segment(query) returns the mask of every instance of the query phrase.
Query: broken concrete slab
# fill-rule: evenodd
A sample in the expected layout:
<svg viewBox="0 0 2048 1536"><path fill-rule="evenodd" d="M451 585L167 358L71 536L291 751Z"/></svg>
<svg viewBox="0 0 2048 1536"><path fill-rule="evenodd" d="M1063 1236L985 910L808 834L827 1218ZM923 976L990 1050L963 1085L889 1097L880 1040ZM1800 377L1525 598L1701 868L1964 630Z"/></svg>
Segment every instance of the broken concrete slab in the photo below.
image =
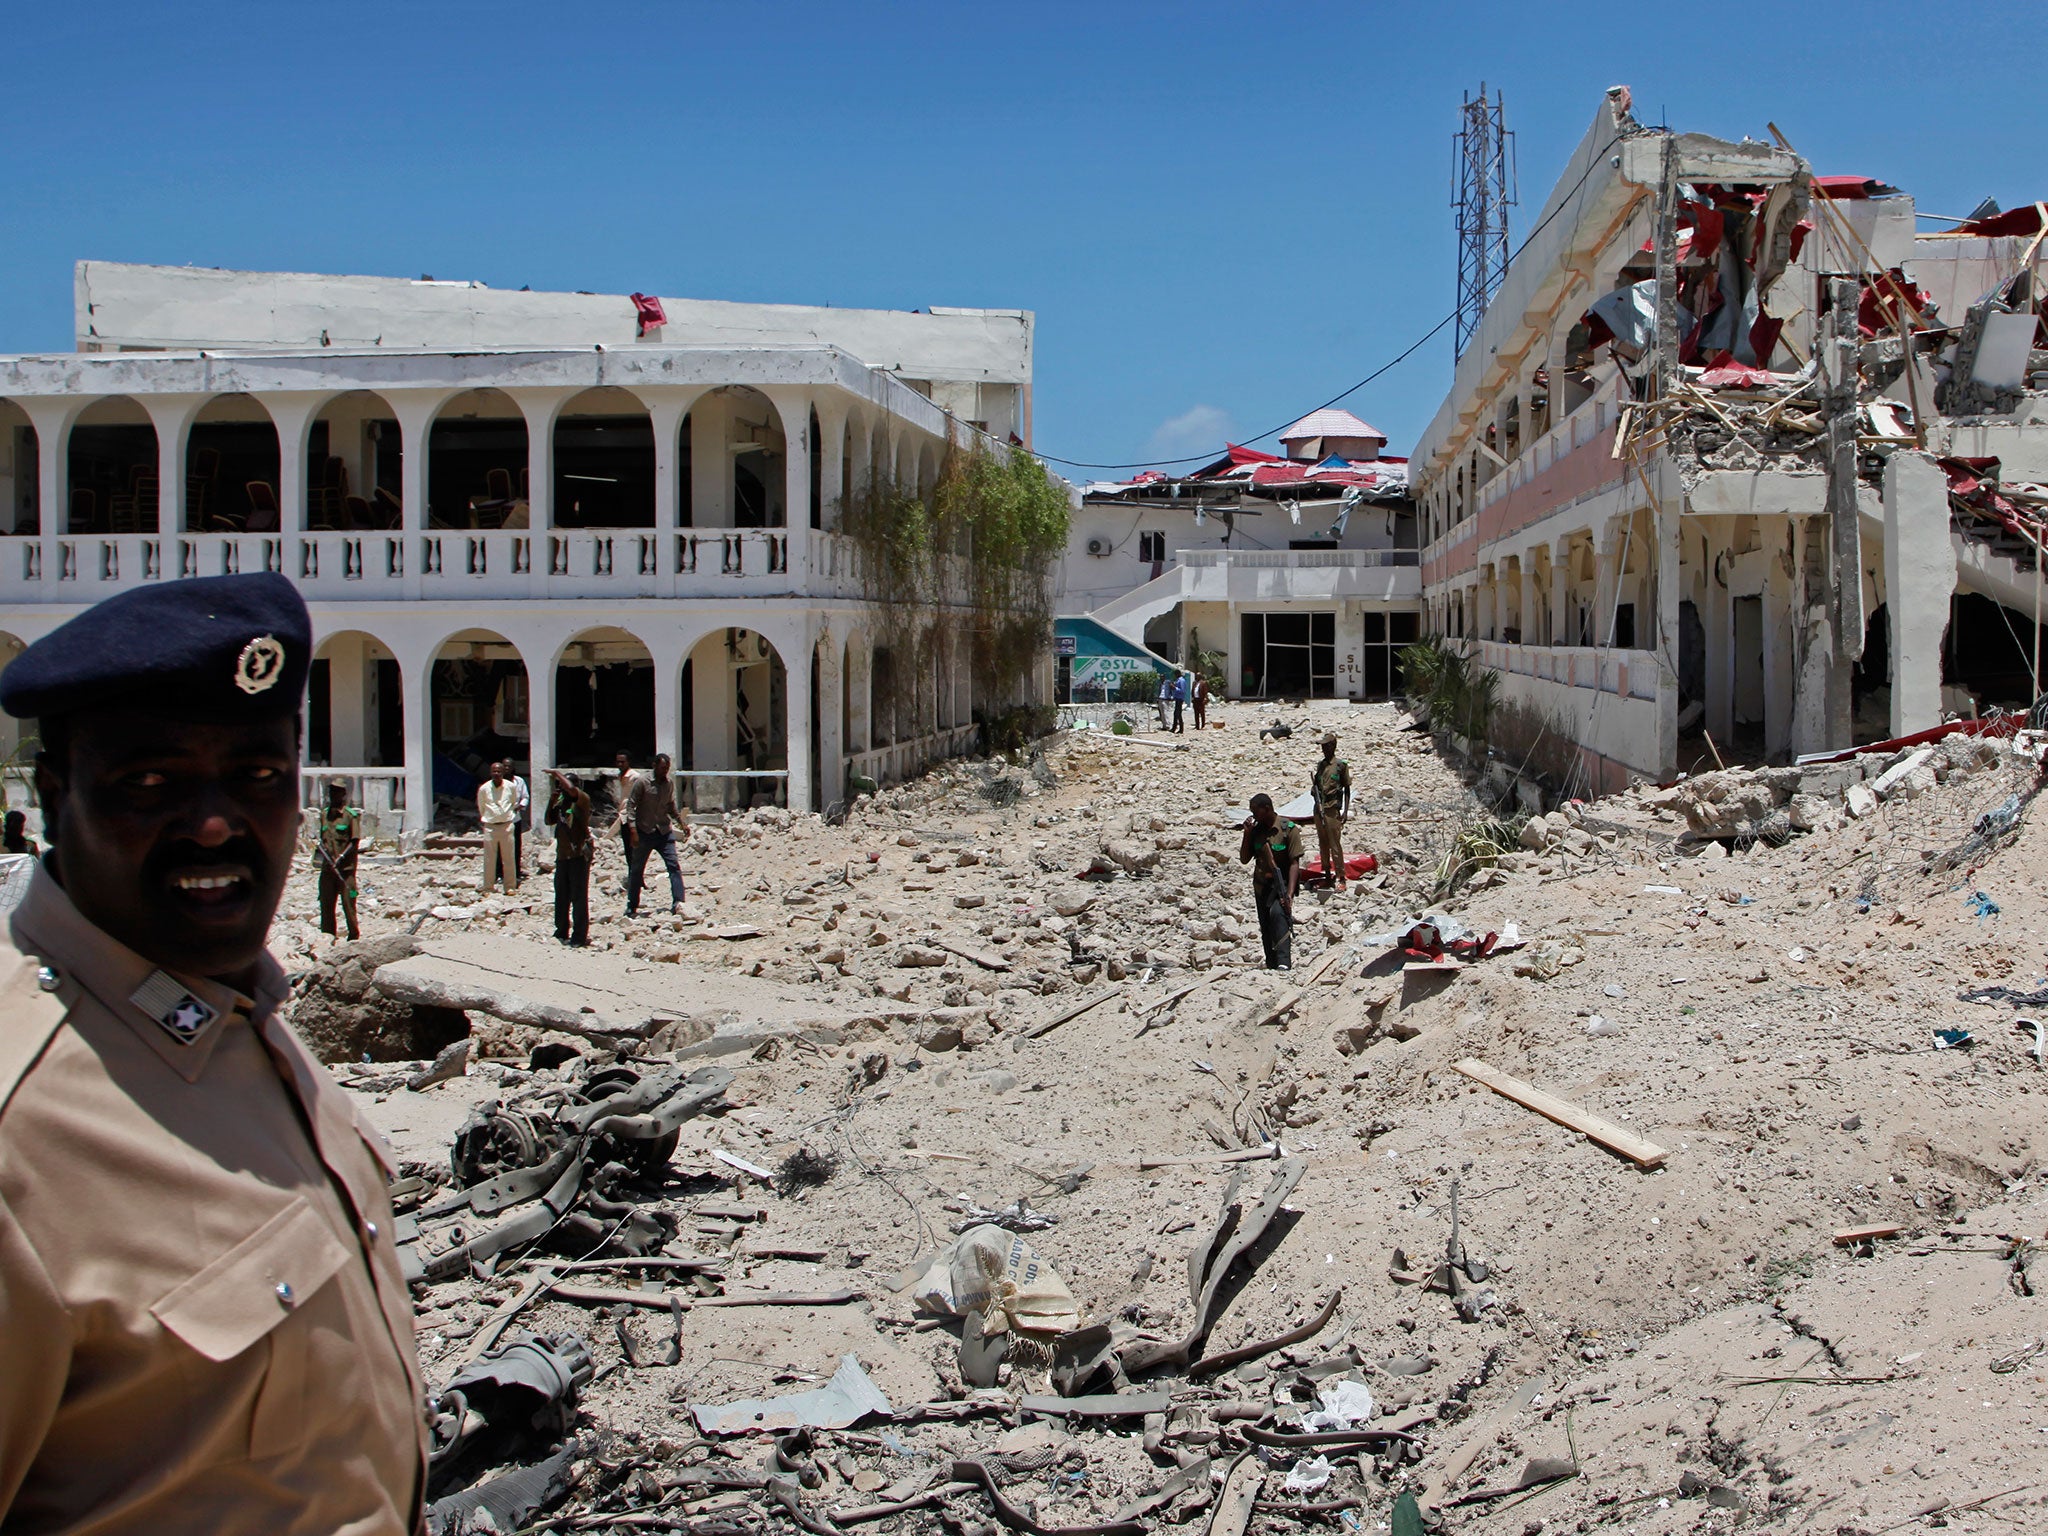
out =
<svg viewBox="0 0 2048 1536"><path fill-rule="evenodd" d="M423 942L413 954L378 967L371 978L379 993L398 1002L485 1014L509 1023L559 1031L609 1043L660 1036L669 1048L694 1046L744 1016L754 1027L845 1029L848 1017L792 990L684 965L654 966L627 955L545 947L511 936L467 932ZM691 999L688 1007L677 1007L678 994Z"/></svg>

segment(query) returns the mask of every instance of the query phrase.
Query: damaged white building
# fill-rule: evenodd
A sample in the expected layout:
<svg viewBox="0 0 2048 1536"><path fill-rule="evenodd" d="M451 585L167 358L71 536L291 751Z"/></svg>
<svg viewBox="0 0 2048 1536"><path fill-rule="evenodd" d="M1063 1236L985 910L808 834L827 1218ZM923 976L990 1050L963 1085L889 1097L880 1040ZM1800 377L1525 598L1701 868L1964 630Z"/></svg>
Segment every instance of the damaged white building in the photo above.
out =
<svg viewBox="0 0 2048 1536"><path fill-rule="evenodd" d="M1790 146L1644 128L1621 87L1606 96L1457 364L1454 385L1412 455L1429 626L1498 674L1508 752L1547 730L1575 745L1574 787L1605 791L1634 776L1664 779L1712 754L1774 760L1922 730L1952 712L2025 705L2038 695L2041 509L2048 504L2048 369L2033 273L2043 243L2041 205L1962 221L1919 219L1911 196L1865 176L1819 176Z"/></svg>

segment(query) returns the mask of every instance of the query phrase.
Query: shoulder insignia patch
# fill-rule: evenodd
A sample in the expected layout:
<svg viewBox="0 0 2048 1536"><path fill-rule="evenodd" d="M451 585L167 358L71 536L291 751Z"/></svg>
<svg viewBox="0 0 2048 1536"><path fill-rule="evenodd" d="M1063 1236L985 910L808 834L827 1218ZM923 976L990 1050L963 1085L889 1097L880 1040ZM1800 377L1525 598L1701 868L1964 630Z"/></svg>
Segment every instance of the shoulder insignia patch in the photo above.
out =
<svg viewBox="0 0 2048 1536"><path fill-rule="evenodd" d="M189 992L181 983L161 970L156 970L131 994L130 1001L159 1024L170 1036L181 1044L191 1044L219 1015L213 1007Z"/></svg>

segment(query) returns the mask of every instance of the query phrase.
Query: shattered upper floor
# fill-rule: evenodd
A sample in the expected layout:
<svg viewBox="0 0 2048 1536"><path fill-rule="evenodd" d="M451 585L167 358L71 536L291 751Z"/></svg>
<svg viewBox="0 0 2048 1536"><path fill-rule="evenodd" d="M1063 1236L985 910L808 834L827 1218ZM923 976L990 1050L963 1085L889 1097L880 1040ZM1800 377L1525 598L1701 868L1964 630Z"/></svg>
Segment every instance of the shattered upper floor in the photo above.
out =
<svg viewBox="0 0 2048 1536"><path fill-rule="evenodd" d="M1655 454L1673 464L1687 489L1713 470L1823 474L1829 383L1817 357L1831 277L1855 282L1859 471L1874 484L1889 450L1907 444L1950 460L1959 517L1988 518L2021 544L2040 533L2038 482L2048 478L2048 448L2029 441L2048 379L2035 266L2044 237L2041 204L2002 214L1991 204L1955 227L1923 234L1911 195L1867 175L1816 175L1791 146L1674 133L1635 122L1625 87L1612 90L1565 170L1458 366L1456 385L1415 450L1413 473L1428 543L1449 536L1504 495L1589 447L1613 466L1601 477L1582 464L1571 483L1623 475ZM1668 262L1672 292L1660 308L1659 262Z"/></svg>

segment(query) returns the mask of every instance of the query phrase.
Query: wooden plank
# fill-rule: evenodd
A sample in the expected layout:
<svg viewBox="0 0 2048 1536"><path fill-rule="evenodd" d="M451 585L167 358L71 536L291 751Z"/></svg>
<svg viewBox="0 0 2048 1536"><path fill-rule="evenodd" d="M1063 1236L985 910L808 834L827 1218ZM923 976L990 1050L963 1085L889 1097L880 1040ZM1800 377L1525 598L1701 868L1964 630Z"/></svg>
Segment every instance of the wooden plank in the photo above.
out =
<svg viewBox="0 0 2048 1536"><path fill-rule="evenodd" d="M1456 1070L1494 1091L1584 1135L1647 1169L1663 1165L1669 1152L1611 1121L1469 1057L1454 1064Z"/></svg>
<svg viewBox="0 0 2048 1536"><path fill-rule="evenodd" d="M1053 1016L1030 1027L1027 1032L1028 1038L1038 1038L1120 994L1122 987L1112 986L1069 1006Z"/></svg>
<svg viewBox="0 0 2048 1536"><path fill-rule="evenodd" d="M1840 1246L1850 1246L1860 1242L1876 1239L1896 1237L1904 1230L1899 1224L1873 1224L1835 1231L1832 1238L1834 1244Z"/></svg>
<svg viewBox="0 0 2048 1536"><path fill-rule="evenodd" d="M1008 972L1011 968L1009 962L998 956L943 938L932 939L935 947L969 961L985 969L1000 972Z"/></svg>
<svg viewBox="0 0 2048 1536"><path fill-rule="evenodd" d="M1138 1158L1136 1166L1141 1170L1170 1166L1210 1163L1230 1163L1278 1158L1281 1154L1280 1144L1272 1143L1260 1147L1203 1154Z"/></svg>

